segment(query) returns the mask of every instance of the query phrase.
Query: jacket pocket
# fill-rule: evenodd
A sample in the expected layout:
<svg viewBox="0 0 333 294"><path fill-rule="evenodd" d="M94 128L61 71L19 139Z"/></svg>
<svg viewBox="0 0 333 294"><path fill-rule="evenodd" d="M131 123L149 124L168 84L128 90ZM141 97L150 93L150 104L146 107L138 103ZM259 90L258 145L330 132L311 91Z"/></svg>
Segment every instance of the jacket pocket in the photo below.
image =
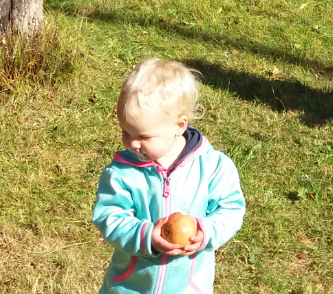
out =
<svg viewBox="0 0 333 294"><path fill-rule="evenodd" d="M133 256L130 264L129 267L125 273L121 275L115 276L114 276L112 280L115 282L119 282L129 278L132 274L134 270L135 266L137 262L138 257L137 256Z"/></svg>

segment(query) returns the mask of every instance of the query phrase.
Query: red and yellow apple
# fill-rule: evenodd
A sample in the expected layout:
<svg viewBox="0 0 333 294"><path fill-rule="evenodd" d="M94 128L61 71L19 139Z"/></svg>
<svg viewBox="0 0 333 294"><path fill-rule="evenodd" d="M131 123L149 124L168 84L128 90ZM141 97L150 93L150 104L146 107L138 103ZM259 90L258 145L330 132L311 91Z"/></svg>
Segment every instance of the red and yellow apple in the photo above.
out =
<svg viewBox="0 0 333 294"><path fill-rule="evenodd" d="M193 244L190 240L190 236L197 236L197 226L196 222L192 218L192 217L188 215L184 215L179 212L177 212L170 215L167 222L162 226L161 231L161 237L170 243L179 244L182 248L186 245Z"/></svg>

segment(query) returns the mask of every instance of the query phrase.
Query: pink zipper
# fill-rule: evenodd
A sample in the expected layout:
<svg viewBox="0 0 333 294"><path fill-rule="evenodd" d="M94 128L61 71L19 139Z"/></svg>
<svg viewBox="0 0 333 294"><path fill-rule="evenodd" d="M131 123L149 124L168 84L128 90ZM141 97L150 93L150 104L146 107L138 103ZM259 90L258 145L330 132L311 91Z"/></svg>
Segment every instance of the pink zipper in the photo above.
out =
<svg viewBox="0 0 333 294"><path fill-rule="evenodd" d="M164 216L167 217L170 215L170 209L171 211L170 205L171 197L169 197L170 195L170 176L169 178L168 173L166 170L162 172L163 178L163 189L164 205L165 207L164 212Z"/></svg>
<svg viewBox="0 0 333 294"><path fill-rule="evenodd" d="M163 191L163 196L164 198L168 198L170 194L170 179L168 176L164 178Z"/></svg>

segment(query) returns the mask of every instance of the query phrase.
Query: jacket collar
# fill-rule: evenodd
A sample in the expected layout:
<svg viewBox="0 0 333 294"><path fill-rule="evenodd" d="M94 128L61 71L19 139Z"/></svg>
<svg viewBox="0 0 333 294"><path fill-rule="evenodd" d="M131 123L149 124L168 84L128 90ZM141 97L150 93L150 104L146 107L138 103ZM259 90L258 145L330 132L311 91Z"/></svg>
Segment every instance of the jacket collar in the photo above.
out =
<svg viewBox="0 0 333 294"><path fill-rule="evenodd" d="M186 145L184 149L181 153L174 165L170 170L170 172L179 166L188 161L187 159L192 159L197 156L198 156L197 151L199 151L201 146L206 145L210 145L207 140L200 132L200 131L193 127L188 126L183 136L185 137L186 141ZM143 162L139 161L135 155L127 150L119 151L115 153L114 159L118 162L127 164L138 167L142 167L159 166L157 162L153 161L149 162ZM202 152L199 153L202 154Z"/></svg>

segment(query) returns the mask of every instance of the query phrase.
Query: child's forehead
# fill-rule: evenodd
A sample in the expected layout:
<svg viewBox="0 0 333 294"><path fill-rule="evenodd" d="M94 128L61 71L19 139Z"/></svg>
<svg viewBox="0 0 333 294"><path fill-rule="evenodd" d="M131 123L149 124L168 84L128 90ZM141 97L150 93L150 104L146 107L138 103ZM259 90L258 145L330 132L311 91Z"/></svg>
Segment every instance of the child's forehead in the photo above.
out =
<svg viewBox="0 0 333 294"><path fill-rule="evenodd" d="M172 125L168 123L165 123L162 121L157 117L152 117L146 116L148 117L142 117L135 121L130 120L122 121L124 120L119 120L119 122L121 129L132 136L146 136L144 137L156 136L160 135L169 131Z"/></svg>
<svg viewBox="0 0 333 294"><path fill-rule="evenodd" d="M133 113L125 112L118 112L118 119L121 123L122 122L135 125L136 124L144 122L154 123L156 124L163 123L169 123L172 119L171 115L169 115L166 113L162 111L156 110L158 111L144 112L138 111Z"/></svg>
<svg viewBox="0 0 333 294"><path fill-rule="evenodd" d="M176 103L172 103L172 106L162 102L165 101L160 101L160 97L151 97L147 98L142 96L138 97L135 95L129 95L124 99L120 98L117 105L117 110L118 116L121 115L125 119L127 118L135 120L139 120L146 117L155 117L162 118L167 120L174 116L173 114L176 113L178 108Z"/></svg>

